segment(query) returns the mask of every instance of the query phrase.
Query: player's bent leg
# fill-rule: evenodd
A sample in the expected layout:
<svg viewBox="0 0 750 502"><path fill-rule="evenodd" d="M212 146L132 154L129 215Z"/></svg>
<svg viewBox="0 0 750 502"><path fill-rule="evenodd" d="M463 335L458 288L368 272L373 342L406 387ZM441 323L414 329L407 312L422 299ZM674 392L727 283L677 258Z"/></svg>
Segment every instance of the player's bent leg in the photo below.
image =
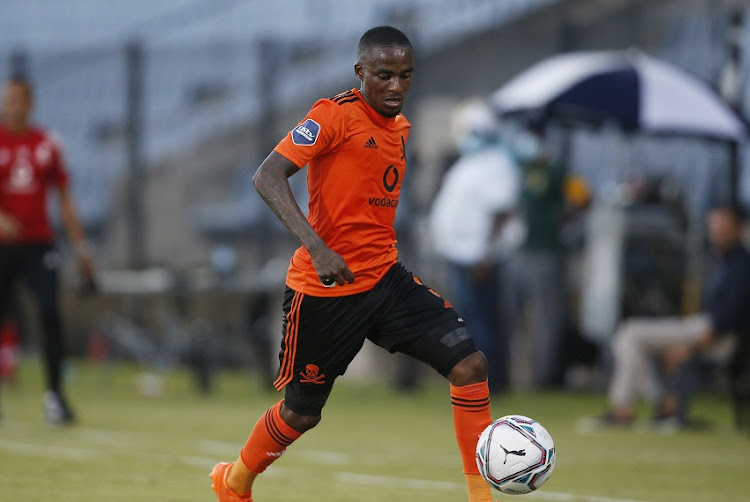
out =
<svg viewBox="0 0 750 502"><path fill-rule="evenodd" d="M281 400L260 417L253 429L237 460L229 464L217 464L210 476L213 482L212 488L216 491L219 502L252 502L251 494L253 484L257 476L284 453L288 446L320 421L320 416L305 416L292 411Z"/></svg>
<svg viewBox="0 0 750 502"><path fill-rule="evenodd" d="M488 362L483 353L477 350L469 333L463 325L456 326L447 316L447 330L435 329L397 346L396 350L412 356L428 364L434 368L449 381L453 412L454 427L466 480L469 502L491 502L490 486L482 478L476 465L476 444L481 433L491 422L489 386L487 378L488 372ZM445 308L441 303L438 307L438 312ZM435 296L428 292L428 299Z"/></svg>
<svg viewBox="0 0 750 502"><path fill-rule="evenodd" d="M394 290L396 300L389 310L388 319L381 320L380 331L369 339L392 352L401 352L426 363L449 380L453 408L454 428L466 478L470 502L491 502L490 486L480 477L476 462L476 444L481 433L491 422L487 358L477 348L460 315L441 297L406 270L402 275L403 279ZM403 326L403 319L414 317L416 311L422 321L409 324L407 333Z"/></svg>
<svg viewBox="0 0 750 502"><path fill-rule="evenodd" d="M303 433L317 426L321 419L321 415L303 415L295 412L285 406L282 405L281 412L281 418L291 427L297 431Z"/></svg>
<svg viewBox="0 0 750 502"><path fill-rule="evenodd" d="M487 380L488 370L488 362L484 354L480 351L476 351L460 361L452 369L447 378L451 384L458 387L483 382Z"/></svg>
<svg viewBox="0 0 750 502"><path fill-rule="evenodd" d="M483 430L492 422L489 389L487 378L487 359L480 351L476 351L456 364L448 376L450 387L455 432L461 456L467 487L470 502L491 502L491 492L489 486L480 475L476 463L476 446L477 440Z"/></svg>

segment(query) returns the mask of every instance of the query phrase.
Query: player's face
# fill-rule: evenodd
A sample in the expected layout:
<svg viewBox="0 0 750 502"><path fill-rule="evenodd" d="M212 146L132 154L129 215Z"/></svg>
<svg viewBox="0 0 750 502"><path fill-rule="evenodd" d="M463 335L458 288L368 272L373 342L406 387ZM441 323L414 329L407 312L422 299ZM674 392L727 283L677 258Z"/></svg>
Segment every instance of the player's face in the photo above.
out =
<svg viewBox="0 0 750 502"><path fill-rule="evenodd" d="M27 123L28 118L32 105L31 97L28 89L23 85L11 82L5 85L3 93L2 110L2 117L4 122L10 127L15 129L25 127Z"/></svg>
<svg viewBox="0 0 750 502"><path fill-rule="evenodd" d="M363 59L355 64L355 73L361 82L360 90L366 102L384 117L395 117L401 110L412 81L414 62L413 50L409 47L387 46L385 47L372 47Z"/></svg>

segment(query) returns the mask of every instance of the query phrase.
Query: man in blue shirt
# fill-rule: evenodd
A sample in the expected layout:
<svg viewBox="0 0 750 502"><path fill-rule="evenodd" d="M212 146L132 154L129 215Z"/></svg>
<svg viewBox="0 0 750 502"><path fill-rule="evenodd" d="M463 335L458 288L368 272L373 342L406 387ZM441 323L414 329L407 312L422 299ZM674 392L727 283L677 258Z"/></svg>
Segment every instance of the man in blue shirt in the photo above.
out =
<svg viewBox="0 0 750 502"><path fill-rule="evenodd" d="M628 318L620 324L612 340L613 374L609 389L609 410L601 421L611 425L629 425L633 420L637 397L646 397L657 406L657 418L670 418L683 425L687 418L687 401L695 388L693 364L685 364L703 359L725 362L740 349L744 350L750 335L750 254L742 242L744 215L740 208L726 205L712 208L708 216L708 236L715 254L716 260L704 292L704 309L699 314L683 317ZM664 388L657 377L654 361L661 362L668 386Z"/></svg>

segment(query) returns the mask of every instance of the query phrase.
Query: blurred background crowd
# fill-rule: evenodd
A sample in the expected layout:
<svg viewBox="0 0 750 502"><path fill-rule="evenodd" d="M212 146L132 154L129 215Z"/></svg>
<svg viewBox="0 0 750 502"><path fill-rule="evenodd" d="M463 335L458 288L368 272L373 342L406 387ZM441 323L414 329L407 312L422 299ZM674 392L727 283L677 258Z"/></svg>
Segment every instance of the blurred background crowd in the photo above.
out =
<svg viewBox="0 0 750 502"><path fill-rule="evenodd" d="M0 70L4 76L25 75L34 85L34 120L62 136L74 199L98 270L98 294L87 296L73 267L63 270L62 302L69 353L103 363L132 359L154 377L144 382L144 392L158 393L158 374L185 363L196 370L198 389L209 393L216 370L229 365L247 367L267 386L276 370L284 274L296 244L255 193L249 180L262 159L319 96L330 96L358 85L352 70L357 39L368 27L388 23L405 31L415 45L417 60L414 84L404 112L414 125L408 149L409 167L396 221L401 258L460 310L492 363L491 388L498 393L518 389L605 389L613 369L611 341L622 320L633 316L682 316L699 312L713 258L705 221L712 207L750 205L750 181L746 150L750 55L749 1L681 0L388 0L344 1L184 0L109 2L4 0L0 9ZM411 392L432 375L418 364L401 358L394 361L368 346L349 370L353 378L393 376L393 387ZM39 327L27 294L20 289L0 339L5 351L36 352ZM304 176L291 178L300 206L306 207ZM71 254L71 247L61 236L60 251ZM59 226L60 216L50 204L52 221ZM722 376L703 386L722 386Z"/></svg>

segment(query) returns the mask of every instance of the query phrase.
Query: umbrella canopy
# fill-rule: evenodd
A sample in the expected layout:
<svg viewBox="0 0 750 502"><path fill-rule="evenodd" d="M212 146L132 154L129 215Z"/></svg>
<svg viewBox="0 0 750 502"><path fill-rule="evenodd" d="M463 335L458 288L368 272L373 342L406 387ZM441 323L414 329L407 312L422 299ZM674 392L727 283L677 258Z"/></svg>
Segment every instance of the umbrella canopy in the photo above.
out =
<svg viewBox="0 0 750 502"><path fill-rule="evenodd" d="M675 66L633 50L625 51L601 51L566 53L541 61L518 75L492 94L491 101L501 115L530 115L541 118L555 118L597 124L610 120L618 121L625 129L651 133L705 137L738 142L743 140L748 132L745 122L703 81Z"/></svg>

